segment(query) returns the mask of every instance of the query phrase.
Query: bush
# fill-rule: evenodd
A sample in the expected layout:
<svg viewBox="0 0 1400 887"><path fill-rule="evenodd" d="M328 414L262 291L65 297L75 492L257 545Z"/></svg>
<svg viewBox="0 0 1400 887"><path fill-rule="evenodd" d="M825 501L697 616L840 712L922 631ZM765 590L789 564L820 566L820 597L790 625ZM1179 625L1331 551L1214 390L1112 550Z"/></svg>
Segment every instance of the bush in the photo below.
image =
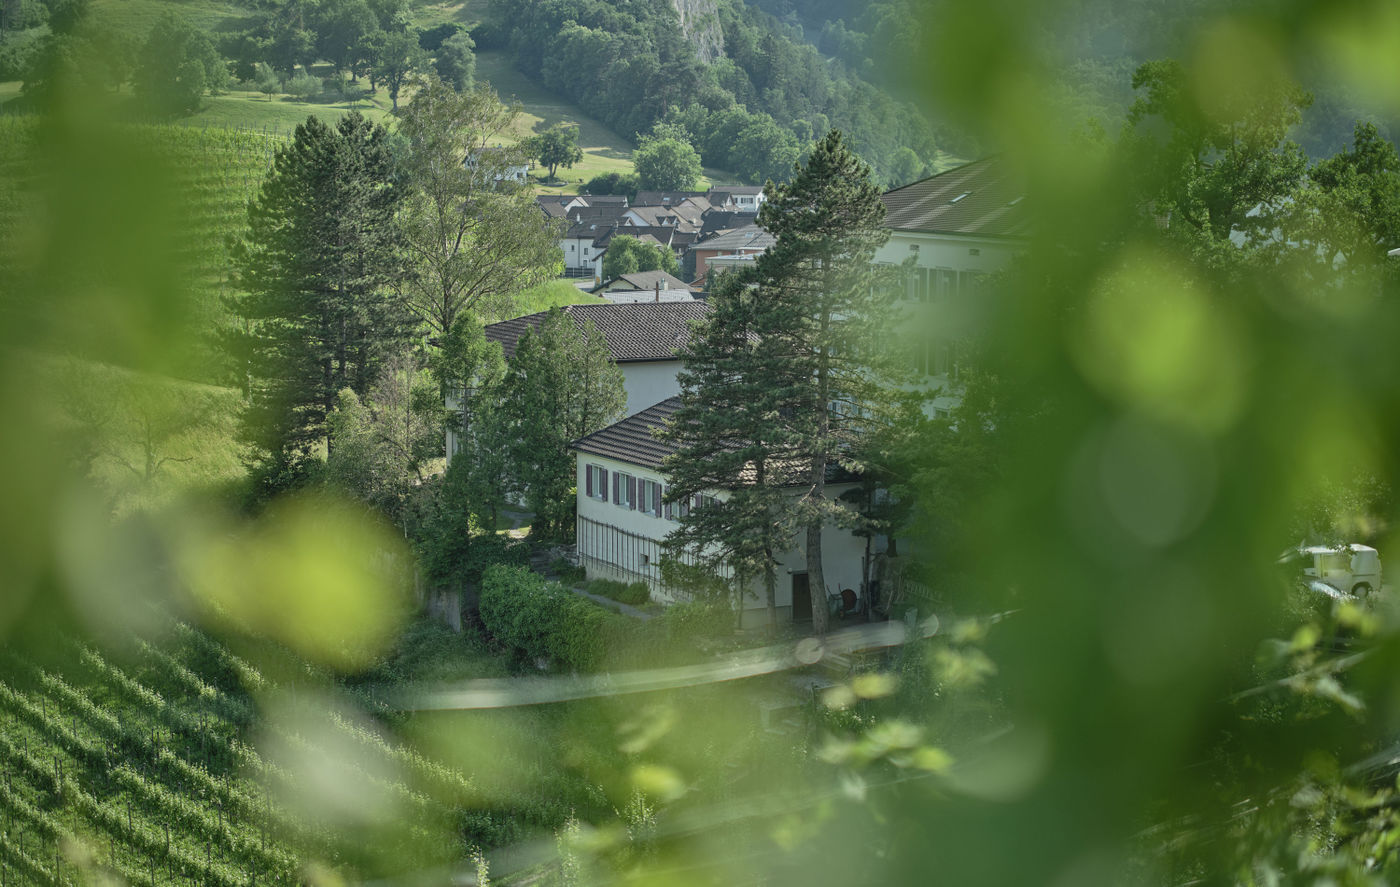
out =
<svg viewBox="0 0 1400 887"><path fill-rule="evenodd" d="M601 666L614 638L621 632L625 618L611 613L568 591L558 583L547 580L523 567L495 565L484 573L480 598L480 615L486 630L498 640L531 658L544 659L570 670L595 671Z"/></svg>
<svg viewBox="0 0 1400 887"><path fill-rule="evenodd" d="M576 566L567 559L562 557L557 557L548 565L548 572L558 576L561 583L574 584L582 583L586 578L586 570L581 566Z"/></svg>
<svg viewBox="0 0 1400 887"><path fill-rule="evenodd" d="M626 583L608 579L594 579L587 582L586 589L591 593L604 596L617 601L631 605L641 605L651 602L650 593L647 583L643 582Z"/></svg>
<svg viewBox="0 0 1400 887"><path fill-rule="evenodd" d="M286 87L286 92L302 101L307 101L319 95L322 88L321 80L303 70L288 81Z"/></svg>
<svg viewBox="0 0 1400 887"><path fill-rule="evenodd" d="M733 636L736 620L734 611L726 602L719 600L693 600L674 604L667 608L660 618L667 623L670 636L674 639L692 642L702 639L713 639Z"/></svg>
<svg viewBox="0 0 1400 887"><path fill-rule="evenodd" d="M632 199L640 188L640 178L634 173L626 173L610 172L596 176L588 181L582 189L583 193L602 196L607 195L624 195Z"/></svg>

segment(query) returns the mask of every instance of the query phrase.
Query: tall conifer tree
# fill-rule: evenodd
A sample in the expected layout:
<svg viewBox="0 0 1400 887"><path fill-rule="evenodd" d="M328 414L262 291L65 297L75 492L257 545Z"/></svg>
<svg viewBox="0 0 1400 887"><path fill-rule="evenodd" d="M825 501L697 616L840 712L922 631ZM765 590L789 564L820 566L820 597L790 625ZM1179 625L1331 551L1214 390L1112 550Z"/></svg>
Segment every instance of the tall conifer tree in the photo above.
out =
<svg viewBox="0 0 1400 887"><path fill-rule="evenodd" d="M782 380L791 388L782 394L794 447L801 452L807 467L793 516L805 530L806 559L815 631L825 633L827 620L826 593L822 555L822 528L829 523L858 528L864 519L851 505L826 497L827 472L836 467L859 468L855 459L858 442L900 402L896 385L903 375L892 347L897 269L872 265L876 252L888 240L884 207L869 167L847 148L839 131L832 130L817 145L789 183L768 186L758 221L777 241L756 262L765 327L756 333L789 361Z"/></svg>
<svg viewBox="0 0 1400 887"><path fill-rule="evenodd" d="M770 632L776 629L776 555L790 548L795 527L785 485L796 480L805 465L794 445L786 414L787 398L796 388L790 359L774 347L776 340L759 335L772 323L763 313L770 308L755 289L756 276L752 268L721 275L710 298L713 308L683 353L685 368L679 375L681 405L661 436L681 447L664 465L669 481L665 499L680 511L680 526L667 537L670 555L692 560L717 576L729 571L739 588L755 576L763 580ZM716 490L727 490L726 497L700 508L689 507L697 495Z"/></svg>
<svg viewBox="0 0 1400 887"><path fill-rule="evenodd" d="M249 203L247 235L234 245L235 282L243 293L231 301L234 313L243 323L227 340L248 373L249 406L244 417L244 438L253 450L254 463L279 473L296 467L321 444L331 445L326 419L343 388L364 396L378 375L383 359L404 341L407 316L388 290L398 274L400 243L395 218L400 200L387 131L353 112L332 128L313 116L298 127L291 143L277 152L272 169L257 198Z"/></svg>

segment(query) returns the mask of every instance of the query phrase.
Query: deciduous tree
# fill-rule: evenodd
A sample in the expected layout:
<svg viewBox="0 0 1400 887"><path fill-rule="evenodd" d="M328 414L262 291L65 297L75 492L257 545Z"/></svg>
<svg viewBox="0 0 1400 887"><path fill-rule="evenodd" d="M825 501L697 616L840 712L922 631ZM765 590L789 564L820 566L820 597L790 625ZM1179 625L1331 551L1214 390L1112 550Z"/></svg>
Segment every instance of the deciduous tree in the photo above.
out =
<svg viewBox="0 0 1400 887"><path fill-rule="evenodd" d="M166 13L153 26L141 51L135 77L136 92L154 108L165 113L175 113L193 110L207 91L216 91L227 85L229 74L227 64L215 47L210 37L174 13Z"/></svg>
<svg viewBox="0 0 1400 887"><path fill-rule="evenodd" d="M568 447L571 442L620 419L627 401L621 372L612 361L603 338L589 323L581 330L572 319L556 308L550 311L535 330L527 331L519 341L506 373L502 401L508 438L512 443L511 474L535 516L534 531L546 538L573 538L575 464Z"/></svg>
<svg viewBox="0 0 1400 887"><path fill-rule="evenodd" d="M616 279L622 275L644 271L661 270L673 275L679 274L679 264L672 250L660 244L647 242L628 235L617 235L612 238L604 255L602 273L604 280Z"/></svg>
<svg viewBox="0 0 1400 887"><path fill-rule="evenodd" d="M560 123L530 140L529 148L533 156L548 168L549 178L554 179L558 167L570 168L583 157L582 149L578 147L578 126L566 126Z"/></svg>
<svg viewBox="0 0 1400 887"><path fill-rule="evenodd" d="M402 213L409 273L401 280L400 292L405 303L437 335L446 335L463 312L498 307L510 294L550 279L562 262L558 224L543 217L531 199L513 184L497 177L516 156L511 151L491 146L518 116L519 106L504 106L487 84L461 93L433 77L428 77L406 108L398 129L408 142L405 168L410 192Z"/></svg>
<svg viewBox="0 0 1400 887"><path fill-rule="evenodd" d="M689 143L673 138L654 139L644 138L634 154L634 164L640 180L640 188L647 190L689 190L695 187L702 173L700 157Z"/></svg>

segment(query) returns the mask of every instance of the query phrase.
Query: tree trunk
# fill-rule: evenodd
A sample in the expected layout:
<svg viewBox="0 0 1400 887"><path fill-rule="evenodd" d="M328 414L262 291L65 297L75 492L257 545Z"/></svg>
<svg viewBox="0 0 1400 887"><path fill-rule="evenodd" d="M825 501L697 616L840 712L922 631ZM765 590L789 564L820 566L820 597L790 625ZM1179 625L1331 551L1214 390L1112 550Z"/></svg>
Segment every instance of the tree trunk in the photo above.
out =
<svg viewBox="0 0 1400 887"><path fill-rule="evenodd" d="M824 636L827 630L827 607L825 586L822 565L822 546L821 541L822 521L818 520L808 524L806 536L806 557L812 616L813 632L819 636Z"/></svg>
<svg viewBox="0 0 1400 887"><path fill-rule="evenodd" d="M772 550L765 547L765 554L767 561L764 572L769 638L776 637L777 631L776 592L776 574Z"/></svg>

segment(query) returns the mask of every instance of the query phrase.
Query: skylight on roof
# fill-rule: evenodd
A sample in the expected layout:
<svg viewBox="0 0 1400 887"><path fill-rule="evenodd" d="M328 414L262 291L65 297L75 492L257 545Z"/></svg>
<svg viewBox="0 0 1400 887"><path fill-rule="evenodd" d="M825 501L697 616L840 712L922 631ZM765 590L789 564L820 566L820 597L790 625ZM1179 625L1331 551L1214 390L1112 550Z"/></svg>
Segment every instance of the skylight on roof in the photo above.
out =
<svg viewBox="0 0 1400 887"><path fill-rule="evenodd" d="M1024 195L1018 196L1008 202L1007 206L1015 206L1021 202L1024 199Z"/></svg>
<svg viewBox="0 0 1400 887"><path fill-rule="evenodd" d="M952 198L949 202L949 204L953 204L957 203L970 195L972 192L964 192L956 197Z"/></svg>

